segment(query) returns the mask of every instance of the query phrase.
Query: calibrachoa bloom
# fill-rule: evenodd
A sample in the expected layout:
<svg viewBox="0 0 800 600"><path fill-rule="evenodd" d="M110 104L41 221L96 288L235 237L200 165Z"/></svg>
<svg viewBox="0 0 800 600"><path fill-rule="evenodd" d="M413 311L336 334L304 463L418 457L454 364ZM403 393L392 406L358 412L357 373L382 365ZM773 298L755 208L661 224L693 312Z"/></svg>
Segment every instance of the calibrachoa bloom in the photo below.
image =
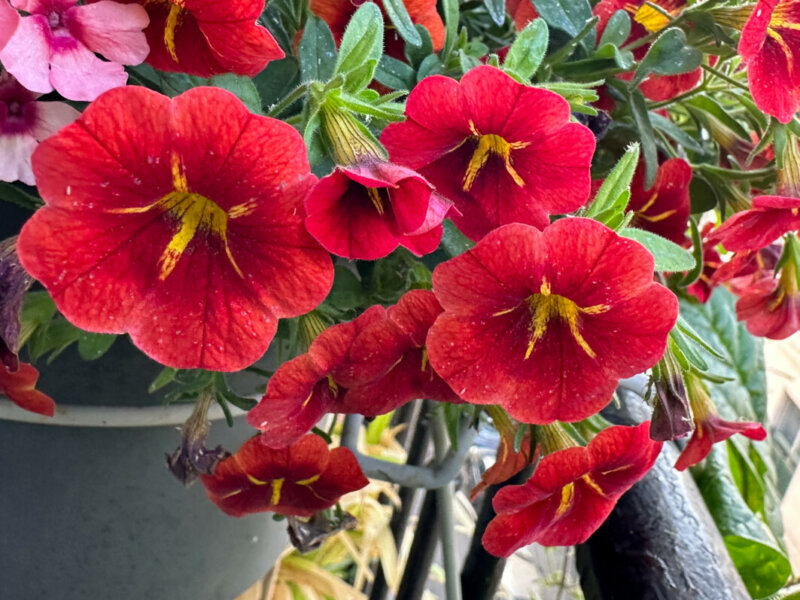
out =
<svg viewBox="0 0 800 600"><path fill-rule="evenodd" d="M369 484L350 449L340 447L329 450L323 439L310 433L288 448L272 449L261 443L256 436L251 438L234 454L217 465L212 475L201 475L202 481L211 500L225 513L238 517L252 513L268 511L280 514L306 517L335 504L342 495L360 489Z"/></svg>
<svg viewBox="0 0 800 600"><path fill-rule="evenodd" d="M535 542L545 546L569 546L586 541L610 514L619 498L647 473L660 453L662 443L650 440L648 436L649 421L635 427L612 426L602 431L584 447L574 447L558 450L542 458L530 480L524 485L503 487L494 497L493 506L498 515L488 525L482 539L483 544L487 551L497 556L508 557L517 549Z"/></svg>
<svg viewBox="0 0 800 600"><path fill-rule="evenodd" d="M20 263L16 251L16 236L8 239L0 241L0 365L4 365L10 371L16 371L19 366L18 356L20 327L20 314L25 294L34 280L25 272Z"/></svg>
<svg viewBox="0 0 800 600"><path fill-rule="evenodd" d="M386 413L410 401L421 398L445 402L461 402L461 400L433 369L430 363L425 345L428 332L435 320L443 311L433 292L425 290L411 290L401 297L397 304L387 309L385 317L368 325L356 339L350 352L351 365L345 383L349 388L342 401L341 412L352 412L373 416Z"/></svg>
<svg viewBox="0 0 800 600"><path fill-rule="evenodd" d="M262 71L270 61L282 59L284 54L270 33L256 23L264 8L264 0L230 0L222 3L217 0L121 0L127 3L143 4L149 16L150 23L145 31L150 48L147 62L154 67L163 71L178 72L204 77L225 73L253 76Z"/></svg>
<svg viewBox="0 0 800 600"><path fill-rule="evenodd" d="M759 0L742 31L737 50L747 67L750 91L757 108L775 117L782 123L788 123L800 107L800 74L796 67L800 60L800 4L795 0Z"/></svg>
<svg viewBox="0 0 800 600"><path fill-rule="evenodd" d="M419 171L442 194L456 204L451 219L465 235L477 240L493 229L506 223L519 222L543 228L549 224L548 215L574 211L587 201L591 185L589 169L595 146L595 137L585 126L570 122L570 109L565 99L549 91L523 85L494 67L480 66L469 71L459 82L444 76L427 77L410 92L406 107L407 121L388 125L381 138L393 161Z"/></svg>
<svg viewBox="0 0 800 600"><path fill-rule="evenodd" d="M514 21L516 30L521 31L532 21L536 19L539 15L531 0L507 0L506 9Z"/></svg>
<svg viewBox="0 0 800 600"><path fill-rule="evenodd" d="M77 0L13 0L13 7L30 14L21 18L14 34L0 52L0 61L8 71L16 77L25 88L34 92L45 93L55 90L69 100L91 101L105 91L125 84L128 79L122 64L140 64L148 54L148 46L143 30L148 24L148 15L141 6L129 6L109 0L77 5ZM101 60L94 53L102 54L108 61Z"/></svg>
<svg viewBox="0 0 800 600"><path fill-rule="evenodd" d="M330 257L304 230L302 200L313 183L302 138L291 126L267 117L253 116L234 95L216 88L195 88L171 100L144 88L132 86L110 91L89 106L78 121L40 145L33 157L33 168L46 206L35 213L21 231L17 249L24 268L45 285L62 313L77 326L89 331L127 333L143 351L166 366L229 371L241 369L261 357L276 332L278 318L297 316L314 308L323 300L332 285L333 271Z"/></svg>
<svg viewBox="0 0 800 600"><path fill-rule="evenodd" d="M787 264L780 272L778 279L768 276L754 282L742 294L736 305L737 320L745 322L746 328L752 335L777 340L785 339L800 329L800 291L798 291L797 268L792 264Z"/></svg>
<svg viewBox="0 0 800 600"><path fill-rule="evenodd" d="M37 102L38 94L34 94L23 87L7 73L1 73L0 78L0 158L0 180L11 182L19 180L29 185L34 185L35 181L31 165L31 156L39 143L76 119L81 113L63 102Z"/></svg>
<svg viewBox="0 0 800 600"><path fill-rule="evenodd" d="M55 403L49 396L35 389L39 374L37 370L31 365L26 363L20 363L15 371L9 370L4 364L0 363L0 391L15 404L28 411L47 416L53 416L55 409Z"/></svg>
<svg viewBox="0 0 800 600"><path fill-rule="evenodd" d="M379 159L369 159L350 165L337 167L332 173L319 181L305 200L307 230L330 252L349 259L373 260L386 256L401 245L418 255L430 253L438 247L442 234L442 221L452 204L433 191L433 186L414 170Z"/></svg>
<svg viewBox="0 0 800 600"><path fill-rule="evenodd" d="M600 223L588 219L568 218L557 221L542 232L528 225L510 224L491 232L471 250L438 266L433 273L433 289L444 310L428 333L427 346L432 366L462 399L477 404L502 404L512 417L527 423L549 423L555 420L576 421L592 415L607 404L620 378L631 376L655 365L665 350L667 335L677 319L678 303L672 292L653 281L653 258L640 244L621 237Z"/></svg>
<svg viewBox="0 0 800 600"><path fill-rule="evenodd" d="M760 441L766 439L767 433L761 424L753 422L734 422L723 420L719 415L705 388L696 375L688 374L686 378L687 387L695 425L695 429L685 448L676 462L675 468L681 471L702 461L711 451L713 444L726 440L736 433L741 434L753 440Z"/></svg>
<svg viewBox="0 0 800 600"><path fill-rule="evenodd" d="M286 446L298 440L317 423L326 412L344 412L341 403L348 389L342 383L342 375L350 366L349 360L350 350L355 339L366 326L385 317L385 308L373 305L353 321L334 325L321 332L311 344L307 352L282 364L270 378L265 395L257 406L249 411L247 419L250 424L264 432L261 438L262 443L277 448Z"/></svg>
<svg viewBox="0 0 800 600"><path fill-rule="evenodd" d="M800 198L781 196L759 196L753 199L752 209L740 212L727 219L710 237L714 243L721 243L729 250L737 252L749 250L758 250L765 247L787 232L800 230Z"/></svg>
<svg viewBox="0 0 800 600"><path fill-rule="evenodd" d="M687 162L679 158L672 158L659 165L655 181L650 189L644 190L645 179L644 164L639 164L631 185L631 196L627 209L634 211L632 225L653 232L678 244L685 242L690 210L689 186L692 178L692 169Z"/></svg>
<svg viewBox="0 0 800 600"><path fill-rule="evenodd" d="M311 0L310 5L311 11L325 21L331 29L336 41L340 42L346 27L351 17L366 0ZM405 6L412 23L424 26L430 34L434 52L438 52L444 46L445 32L444 24L436 9L436 0L402 0ZM386 53L400 60L403 56L404 42L393 28L387 27L385 39ZM385 12L381 0L376 0L376 4Z"/></svg>

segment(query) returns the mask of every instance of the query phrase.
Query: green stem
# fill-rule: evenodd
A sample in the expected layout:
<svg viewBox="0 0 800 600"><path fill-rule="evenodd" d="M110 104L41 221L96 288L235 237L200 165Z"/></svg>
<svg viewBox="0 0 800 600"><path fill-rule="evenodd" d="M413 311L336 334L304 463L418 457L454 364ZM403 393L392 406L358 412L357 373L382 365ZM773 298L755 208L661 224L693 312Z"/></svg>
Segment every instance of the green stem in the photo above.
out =
<svg viewBox="0 0 800 600"><path fill-rule="evenodd" d="M678 103L686 99L705 91L705 85L704 83L699 86L681 94L673 98L651 104L648 108L648 110L656 110L675 103Z"/></svg>
<svg viewBox="0 0 800 600"><path fill-rule="evenodd" d="M761 179L761 178L775 175L775 168L769 168L755 169L743 171L722 168L706 164L691 165L694 170L699 170L714 174L722 177L726 177L731 179L742 180Z"/></svg>
<svg viewBox="0 0 800 600"><path fill-rule="evenodd" d="M732 85L741 89L745 91L749 91L749 87L746 85L732 78L718 70L705 64L701 65L703 70L727 82Z"/></svg>
<svg viewBox="0 0 800 600"><path fill-rule="evenodd" d="M301 84L280 101L269 109L267 116L276 117L286 110L293 104L300 99L307 93L308 89L307 84Z"/></svg>

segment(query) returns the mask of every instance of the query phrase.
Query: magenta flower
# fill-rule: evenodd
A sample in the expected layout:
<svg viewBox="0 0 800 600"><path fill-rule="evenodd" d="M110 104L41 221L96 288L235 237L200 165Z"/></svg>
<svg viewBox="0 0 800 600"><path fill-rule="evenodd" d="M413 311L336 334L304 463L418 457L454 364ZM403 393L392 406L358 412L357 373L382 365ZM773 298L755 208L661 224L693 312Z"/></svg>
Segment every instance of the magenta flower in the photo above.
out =
<svg viewBox="0 0 800 600"><path fill-rule="evenodd" d="M13 7L30 14L21 18L15 32L0 53L0 62L25 88L38 93L47 93L54 89L66 99L91 102L103 92L126 83L128 77L121 64L139 64L147 57L149 49L143 30L150 23L145 8L136 4L125 5L108 0L77 6L77 0L12 0ZM108 61L101 60L95 53L103 55ZM0 14L0 19L4 19L5 11Z"/></svg>
<svg viewBox="0 0 800 600"><path fill-rule="evenodd" d="M73 121L79 116L79 112L65 103L59 102L36 102L38 95L26 90L12 77L7 73L1 73L0 78L0 181L14 182L18 180L29 185L35 185L31 164L31 156L38 143Z"/></svg>
<svg viewBox="0 0 800 600"><path fill-rule="evenodd" d="M20 20L18 12L11 7L6 0L0 0L0 50L2 49L15 32Z"/></svg>

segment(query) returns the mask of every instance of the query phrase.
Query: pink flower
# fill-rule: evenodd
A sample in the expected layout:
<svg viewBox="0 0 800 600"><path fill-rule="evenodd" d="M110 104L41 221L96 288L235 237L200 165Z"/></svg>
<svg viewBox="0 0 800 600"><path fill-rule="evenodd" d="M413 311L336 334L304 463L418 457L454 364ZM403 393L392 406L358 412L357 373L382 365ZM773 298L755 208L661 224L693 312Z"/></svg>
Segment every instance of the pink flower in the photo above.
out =
<svg viewBox="0 0 800 600"><path fill-rule="evenodd" d="M19 23L20 18L18 12L11 7L6 0L0 0L0 50L3 48L14 33Z"/></svg>
<svg viewBox="0 0 800 600"><path fill-rule="evenodd" d="M125 5L108 0L77 6L77 0L12 0L12 6L30 14L21 18L15 32L0 53L0 60L8 71L15 76L24 87L34 92L45 93L55 90L67 99L90 102L105 91L125 84L128 78L121 64L139 64L147 57L149 50L143 30L149 21L146 11L140 5ZM95 53L102 54L108 61L101 60ZM5 19L4 13L0 13L0 19Z"/></svg>
<svg viewBox="0 0 800 600"><path fill-rule="evenodd" d="M14 182L18 180L33 186L35 182L31 166L31 156L38 143L73 121L80 115L77 111L63 102L35 102L39 95L28 91L7 73L1 73L0 78L0 181Z"/></svg>

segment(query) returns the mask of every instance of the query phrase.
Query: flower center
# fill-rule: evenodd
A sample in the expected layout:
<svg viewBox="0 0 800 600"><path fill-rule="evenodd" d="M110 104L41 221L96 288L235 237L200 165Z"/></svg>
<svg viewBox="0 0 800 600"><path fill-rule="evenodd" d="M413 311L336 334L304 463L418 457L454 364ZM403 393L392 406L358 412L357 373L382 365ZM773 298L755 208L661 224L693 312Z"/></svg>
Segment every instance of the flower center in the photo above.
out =
<svg viewBox="0 0 800 600"><path fill-rule="evenodd" d="M650 33L659 31L669 25L670 20L666 15L647 4L638 5L632 3L625 5L625 10L634 16L634 21L640 24ZM667 11L665 8L665 12L672 14L679 11Z"/></svg>
<svg viewBox="0 0 800 600"><path fill-rule="evenodd" d="M591 358L595 358L596 354L583 337L580 331L580 314L598 314L608 311L610 307L606 305L598 305L582 308L568 298L552 293L549 283L544 279L539 292L527 298L531 318L529 329L531 333L529 343L526 350L525 359L530 357L535 347L536 343L544 337L549 323L553 318L559 318L566 323L574 340L586 353Z"/></svg>
<svg viewBox="0 0 800 600"><path fill-rule="evenodd" d="M652 223L656 223L665 220L677 212L677 209L671 209L655 215L649 215L645 213L654 205L658 198L658 193L655 191L645 204L639 210L635 211L635 218L641 225L641 221L646 221Z"/></svg>
<svg viewBox="0 0 800 600"><path fill-rule="evenodd" d="M175 62L179 62L175 45L175 37L176 29L180 26L184 10L184 0L169 0L169 12L166 21L164 32L164 43L170 56Z"/></svg>
<svg viewBox="0 0 800 600"><path fill-rule="evenodd" d="M22 117L22 104L18 101L10 101L7 105L8 116L15 117Z"/></svg>
<svg viewBox="0 0 800 600"><path fill-rule="evenodd" d="M507 172L519 187L524 187L525 182L512 166L513 162L510 151L527 147L530 142L509 142L500 136L495 134L481 135L477 130L474 123L470 120L470 128L473 134L470 139L477 141L477 145L470 160L463 181L463 191L470 191L479 172L486 164L491 154L495 154L503 160Z"/></svg>
<svg viewBox="0 0 800 600"><path fill-rule="evenodd" d="M51 29L56 29L63 25L61 15L57 12L52 10L47 16L48 25L49 25Z"/></svg>
<svg viewBox="0 0 800 600"><path fill-rule="evenodd" d="M383 215L385 211L379 188L367 188L367 192L370 199L373 205L377 211L379 215Z"/></svg>
<svg viewBox="0 0 800 600"><path fill-rule="evenodd" d="M226 211L210 199L200 194L189 191L188 182L177 153L172 153L171 166L174 190L168 193L159 200L147 206L116 209L109 211L118 214L138 214L147 212L157 207L178 220L179 225L159 260L159 279L163 281L171 274L187 247L199 231L213 234L221 240L224 245L227 257L238 276L245 277L235 261L228 245L227 236L228 221L250 214L256 207L255 201L251 200L233 207Z"/></svg>

